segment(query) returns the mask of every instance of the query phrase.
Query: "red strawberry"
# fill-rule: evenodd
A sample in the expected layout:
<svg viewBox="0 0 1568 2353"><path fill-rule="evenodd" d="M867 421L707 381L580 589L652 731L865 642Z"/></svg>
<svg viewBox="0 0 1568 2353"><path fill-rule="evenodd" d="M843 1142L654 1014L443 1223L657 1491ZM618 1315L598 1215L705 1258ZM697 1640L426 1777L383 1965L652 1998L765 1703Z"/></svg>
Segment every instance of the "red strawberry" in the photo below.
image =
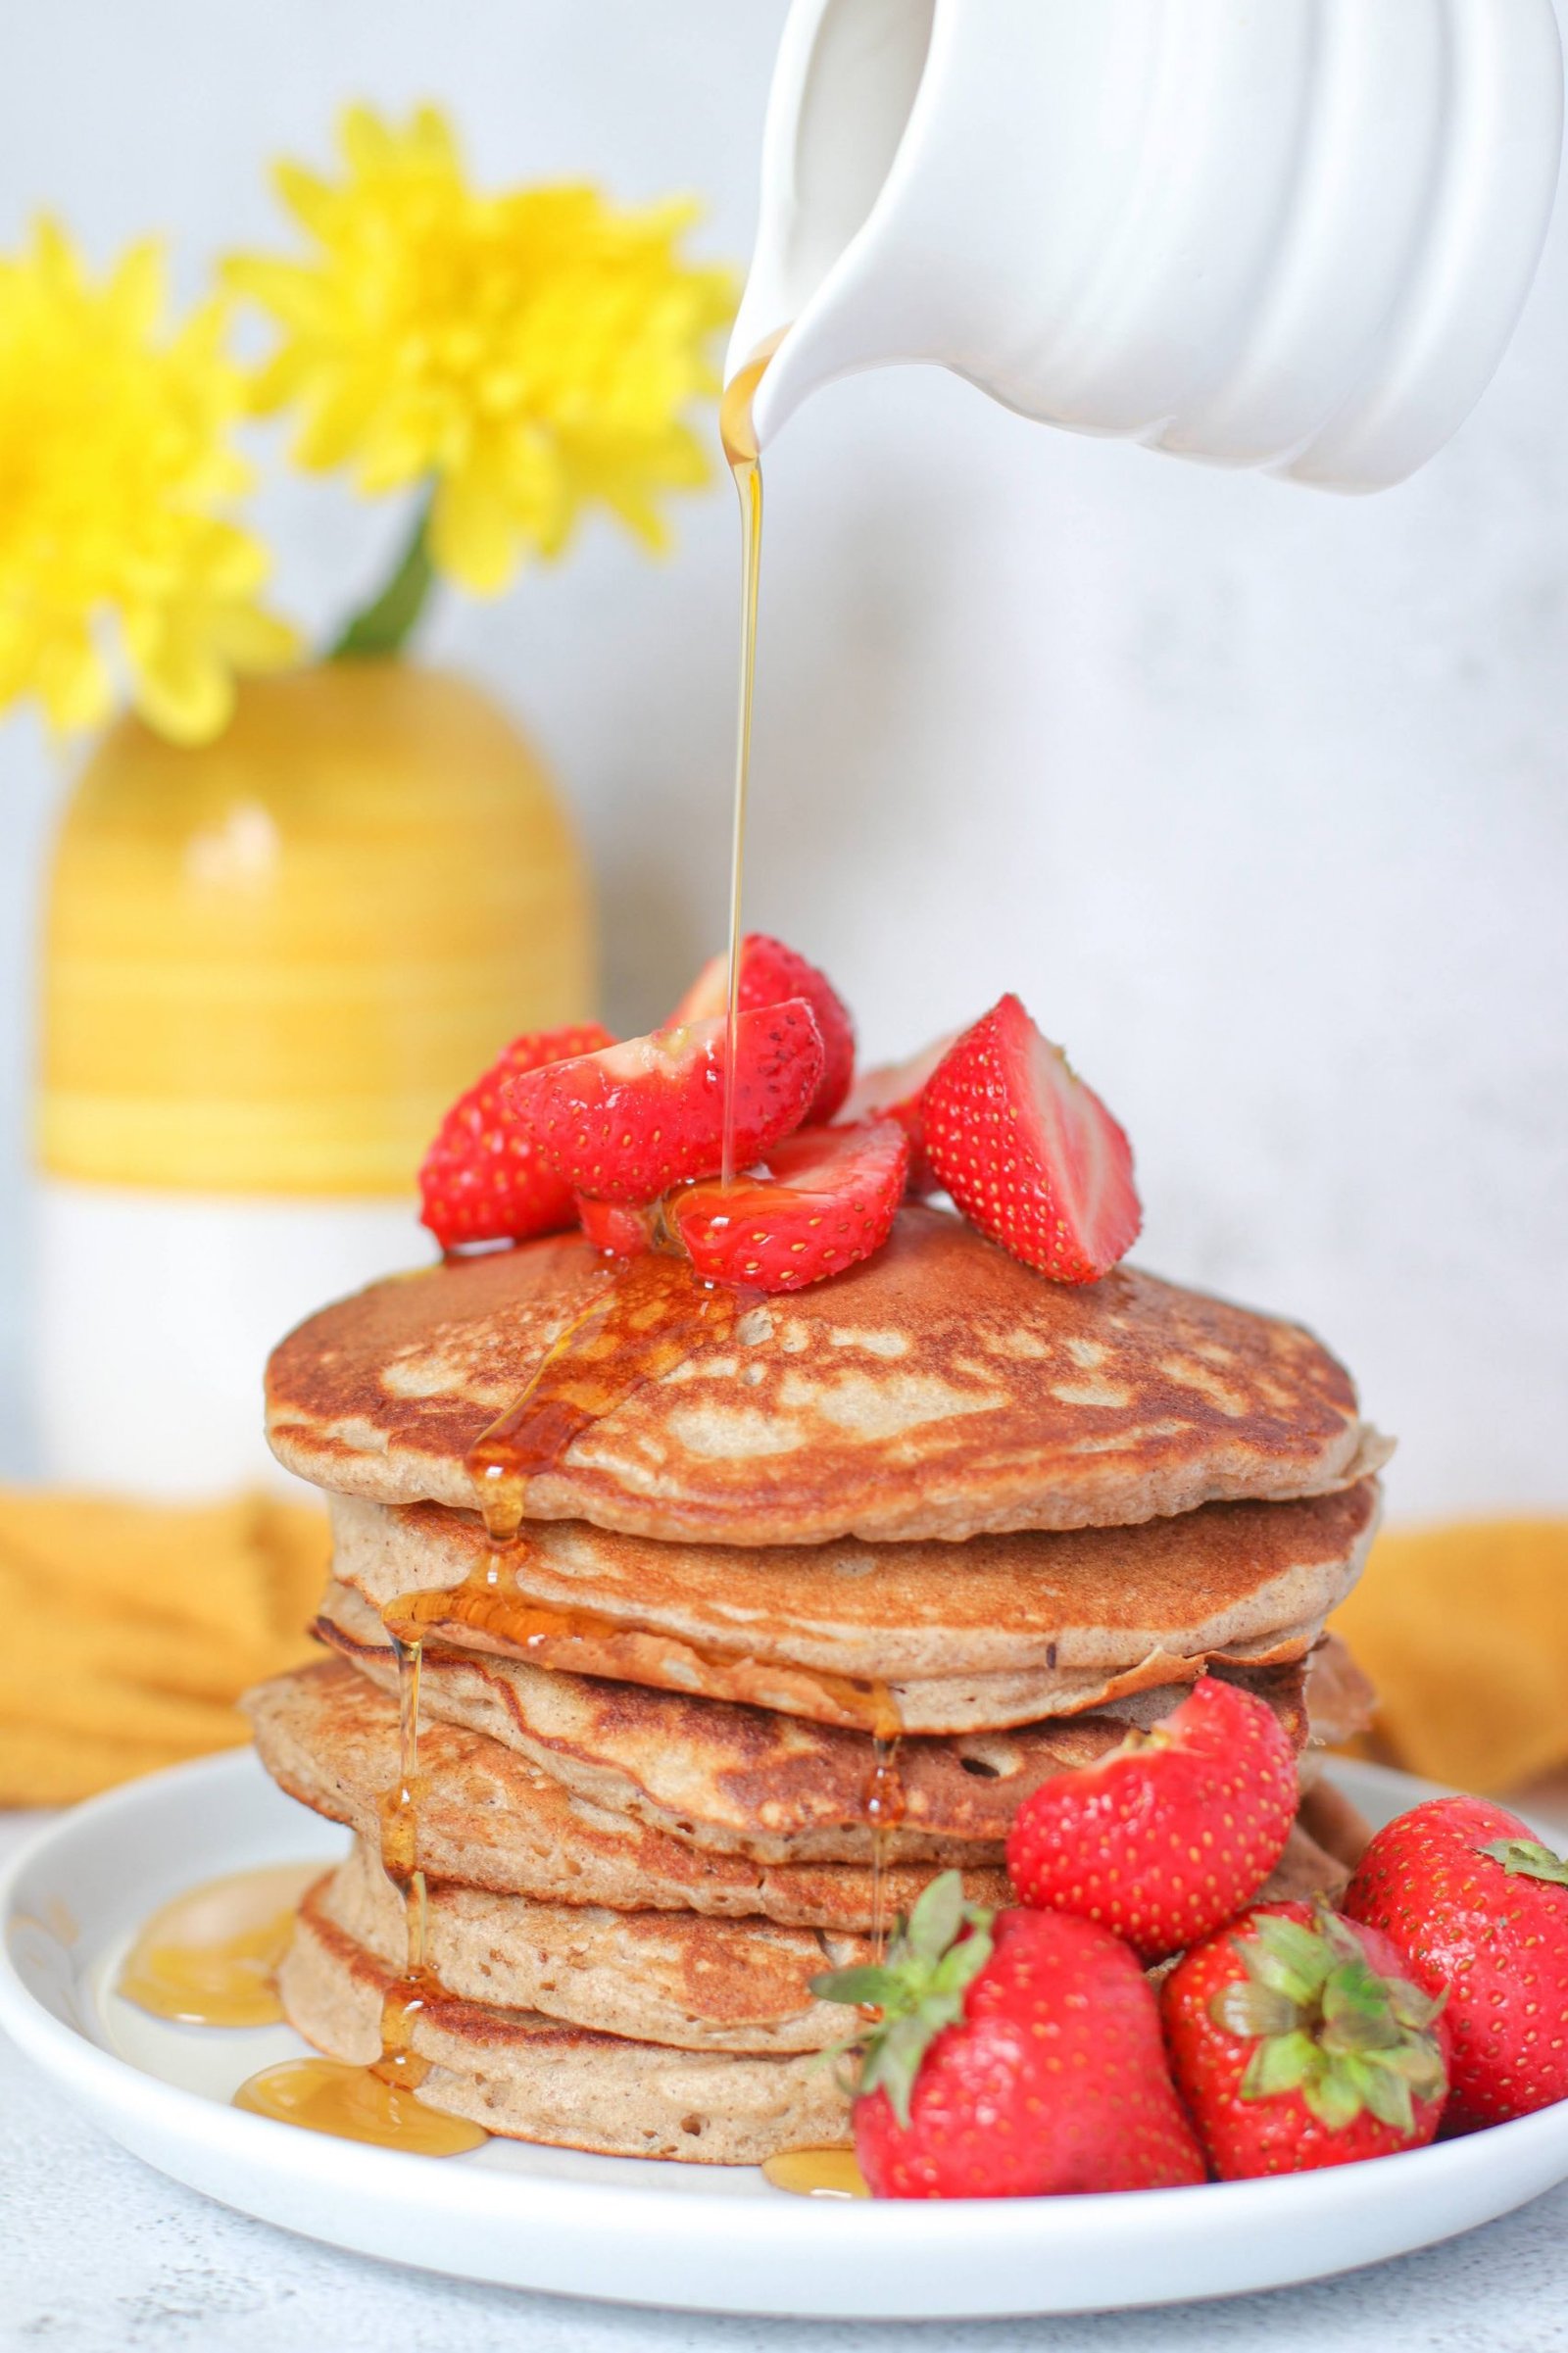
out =
<svg viewBox="0 0 1568 2353"><path fill-rule="evenodd" d="M795 1290L841 1271L873 1253L886 1241L905 1191L909 1147L906 1133L895 1120L863 1126L803 1129L769 1151L765 1173L754 1170L729 1188L713 1183L697 1186L678 1196L670 1206L670 1220L699 1273L709 1280L772 1293Z"/></svg>
<svg viewBox="0 0 1568 2353"><path fill-rule="evenodd" d="M995 1915L965 1904L958 1873L950 1871L927 1886L883 1968L854 1968L815 1978L812 1988L826 1999L878 2006L882 2020L863 2039L864 2058L853 2116L857 2153L873 2195L898 2198L1042 2195L1195 2184L1205 2179L1202 2158L1171 2084L1154 1996L1127 1946L1092 1924L1063 1914L1006 1910Z"/></svg>
<svg viewBox="0 0 1568 2353"><path fill-rule="evenodd" d="M772 937L755 932L742 939L739 1004L742 1010L762 1008L798 997L809 1003L824 1044L823 1077L804 1116L807 1124L826 1123L837 1113L849 1089L854 1066L855 1036L852 1016L827 978L802 956ZM682 1026L728 1012L728 955L710 959L672 1013L668 1026Z"/></svg>
<svg viewBox="0 0 1568 2353"><path fill-rule="evenodd" d="M1365 1851L1343 1902L1347 1913L1390 1936L1419 1983L1432 1993L1447 1989L1446 2015L1454 2035L1449 2122L1462 2130L1507 2120L1568 2098L1568 1863L1537 1840L1525 1823L1496 1803L1452 1795L1420 1805L1378 1831Z"/></svg>
<svg viewBox="0 0 1568 2353"><path fill-rule="evenodd" d="M1147 1962L1162 1959L1222 1926L1257 1891L1284 1850L1298 1808L1296 1752L1273 1710L1256 1695L1206 1675L1178 1706L1148 1733L1132 1731L1120 1746L1096 1762L1059 1775L1035 1789L1018 1809L1007 1840L1006 1861L1013 1887L1023 1904L1061 1909L1101 1923L1126 1939Z"/></svg>
<svg viewBox="0 0 1568 2353"><path fill-rule="evenodd" d="M578 1192L574 1197L575 1209L585 1237L595 1249L625 1259L645 1253L654 1247L654 1233L659 1212L657 1208L603 1201Z"/></svg>
<svg viewBox="0 0 1568 2353"><path fill-rule="evenodd" d="M1314 2170L1424 2145L1434 2137L1443 2111L1450 2036L1439 2003L1409 1980L1401 1953L1377 1931L1342 1920L1320 1901L1260 1906L1188 1952L1164 1982L1161 2004L1176 2081L1214 2170L1222 2181Z"/></svg>
<svg viewBox="0 0 1568 2353"><path fill-rule="evenodd" d="M575 1189L605 1201L647 1203L674 1185L717 1173L721 1159L726 1044L726 1020L720 1015L683 1028L665 1030L520 1076L511 1086L507 1101L546 1160ZM748 1165L798 1126L821 1080L823 1050L811 1008L804 999L741 1014L734 1084L737 1165Z"/></svg>
<svg viewBox="0 0 1568 2353"><path fill-rule="evenodd" d="M596 1022L519 1036L446 1114L420 1167L421 1220L446 1250L462 1244L523 1239L567 1228L575 1219L570 1188L538 1153L533 1138L508 1105L504 1091L510 1080L523 1073L598 1051L613 1043L609 1032Z"/></svg>
<svg viewBox="0 0 1568 2353"><path fill-rule="evenodd" d="M928 1080L961 1035L955 1031L903 1063L883 1065L857 1076L839 1115L847 1123L884 1116L897 1119L910 1139L910 1163L906 1191L920 1197L939 1189L924 1148L923 1092Z"/></svg>
<svg viewBox="0 0 1568 2353"><path fill-rule="evenodd" d="M1007 995L953 1048L925 1087L922 1107L927 1153L938 1178L969 1220L1016 1257L1055 1280L1081 1284L1099 1279L1125 1254L1140 1231L1142 1218L1127 1137L1098 1097L1072 1072L1062 1052L1041 1034L1015 996Z"/></svg>

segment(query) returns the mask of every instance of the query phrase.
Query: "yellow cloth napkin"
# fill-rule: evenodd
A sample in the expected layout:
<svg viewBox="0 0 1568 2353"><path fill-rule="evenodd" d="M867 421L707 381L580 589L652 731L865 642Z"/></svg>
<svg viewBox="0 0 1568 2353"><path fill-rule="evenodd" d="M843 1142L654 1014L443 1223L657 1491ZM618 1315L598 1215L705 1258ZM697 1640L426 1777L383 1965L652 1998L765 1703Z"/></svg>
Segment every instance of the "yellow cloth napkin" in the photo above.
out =
<svg viewBox="0 0 1568 2353"><path fill-rule="evenodd" d="M1386 1532L1377 1540L1360 1585L1332 1619L1378 1689L1379 1700L1370 1752L1422 1776L1478 1791L1503 1790L1568 1764L1568 1520L1496 1520Z"/></svg>
<svg viewBox="0 0 1568 2353"><path fill-rule="evenodd" d="M0 1490L0 1804L63 1803L161 1766L244 1741L249 1730L231 1703L247 1685L312 1655L306 1629L326 1575L331 1545L324 1512L255 1494L211 1505L160 1505L31 1490Z"/></svg>

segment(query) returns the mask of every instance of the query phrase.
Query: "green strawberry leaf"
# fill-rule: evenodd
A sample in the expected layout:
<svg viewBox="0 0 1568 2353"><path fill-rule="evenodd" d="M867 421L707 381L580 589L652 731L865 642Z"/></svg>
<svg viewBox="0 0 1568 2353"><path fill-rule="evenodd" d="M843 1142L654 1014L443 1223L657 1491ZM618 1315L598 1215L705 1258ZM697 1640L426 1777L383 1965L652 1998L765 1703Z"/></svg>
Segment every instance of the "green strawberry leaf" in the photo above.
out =
<svg viewBox="0 0 1568 2353"><path fill-rule="evenodd" d="M965 1917L965 1903L960 1873L953 1869L932 1880L922 1891L910 1913L903 1941L909 1957L933 1966L948 1952Z"/></svg>
<svg viewBox="0 0 1568 2353"><path fill-rule="evenodd" d="M924 2023L916 2016L905 2016L872 2040L858 2086L862 2096L880 2087L885 2090L900 2124L907 2129L910 2121L910 2102L917 2073L930 2037Z"/></svg>
<svg viewBox="0 0 1568 2353"><path fill-rule="evenodd" d="M1509 1876L1527 1877L1541 1882L1568 1886L1568 1858L1559 1857L1547 1846L1537 1840L1505 1838L1482 1846L1479 1851L1499 1863Z"/></svg>
<svg viewBox="0 0 1568 2353"><path fill-rule="evenodd" d="M820 1998L837 2003L885 2007L898 1983L894 1973L885 1968L867 1964L848 1967L816 1975L808 1981L811 1991Z"/></svg>
<svg viewBox="0 0 1568 2353"><path fill-rule="evenodd" d="M1242 2037L1276 2036L1290 2033L1298 2021L1300 2006L1286 1994L1254 1982L1234 1981L1217 1990L1208 2004L1211 2018L1230 2033Z"/></svg>
<svg viewBox="0 0 1568 2353"><path fill-rule="evenodd" d="M1331 2132L1343 2132L1353 2123L1367 2104L1359 2065L1353 2061L1342 2061L1331 2070L1325 2071L1302 2085L1302 2097L1310 2113Z"/></svg>
<svg viewBox="0 0 1568 2353"><path fill-rule="evenodd" d="M1430 2026L1446 2004L1449 1989L1446 1985L1435 1997L1407 1981L1392 1980L1389 1984L1390 2006L1400 2025L1408 2029L1421 2030Z"/></svg>
<svg viewBox="0 0 1568 2353"><path fill-rule="evenodd" d="M1323 2048L1345 2052L1363 2052L1394 2047L1402 2039L1402 2030L1389 1999L1390 1983L1378 1978L1362 1957L1336 1970L1324 1985L1321 2000L1324 2029L1322 2039Z"/></svg>
<svg viewBox="0 0 1568 2353"><path fill-rule="evenodd" d="M1336 1960L1320 1936L1297 1922L1267 1915L1254 1918L1250 1943L1236 1945L1250 1975L1260 1984L1298 2002L1309 1998L1322 1985Z"/></svg>
<svg viewBox="0 0 1568 2353"><path fill-rule="evenodd" d="M1406 2134L1414 2131L1414 2116L1410 2084L1401 2072L1369 2061L1360 2067L1354 2079L1355 2085L1365 2106L1376 2120Z"/></svg>
<svg viewBox="0 0 1568 2353"><path fill-rule="evenodd" d="M961 2017L964 1992L992 1954L992 1913L965 1900L959 1872L939 1874L925 1888L897 1934L882 1966L860 1965L820 1974L809 1980L811 1990L823 1999L878 2009L881 2017L834 2048L838 2056L855 2049L863 2053L858 2088L860 2095L884 2088L902 2125L908 2125L910 2100L923 2054L938 2033Z"/></svg>
<svg viewBox="0 0 1568 2353"><path fill-rule="evenodd" d="M1318 2068L1318 2055L1309 2035L1301 2030L1258 2040L1240 2084L1242 2098L1251 2100L1272 2097L1308 2084Z"/></svg>
<svg viewBox="0 0 1568 2353"><path fill-rule="evenodd" d="M937 1964L932 1977L932 1988L939 1993L961 1993L990 1959L994 1946L994 1939L988 1923L972 1926L969 1935L952 1945Z"/></svg>

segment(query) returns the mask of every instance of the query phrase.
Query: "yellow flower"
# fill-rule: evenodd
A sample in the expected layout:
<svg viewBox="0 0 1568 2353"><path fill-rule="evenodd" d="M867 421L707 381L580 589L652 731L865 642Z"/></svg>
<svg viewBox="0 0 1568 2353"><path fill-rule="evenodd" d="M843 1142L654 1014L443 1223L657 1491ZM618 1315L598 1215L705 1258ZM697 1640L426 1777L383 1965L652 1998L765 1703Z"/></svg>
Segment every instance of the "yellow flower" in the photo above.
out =
<svg viewBox="0 0 1568 2353"><path fill-rule="evenodd" d="M231 671L275 666L293 657L294 635L254 601L269 564L263 547L221 513L248 485L248 471L228 443L231 426L244 414L245 379L222 350L223 315L209 303L161 340L165 270L158 246L133 246L101 284L92 285L64 231L45 221L21 255L0 258L0 710L32 691L56 729L84 727L104 718L114 699L114 672L103 642L113 623L135 704L152 724L177 741L202 740L221 728L232 703Z"/></svg>
<svg viewBox="0 0 1568 2353"><path fill-rule="evenodd" d="M451 128L435 109L419 109L402 131L358 107L340 124L345 176L333 182L286 163L275 173L280 195L318 249L307 261L235 257L227 281L266 307L281 337L255 389L264 413L297 403L304 417L294 455L311 469L352 466L361 490L376 495L433 478L429 548L438 567L477 593L499 591L526 553L559 554L585 505L606 504L650 546L663 543L661 494L701 484L709 467L682 412L717 387L706 346L733 306L729 272L688 265L676 251L693 208L668 202L639 213L613 212L591 186L550 185L483 197L468 187Z"/></svg>

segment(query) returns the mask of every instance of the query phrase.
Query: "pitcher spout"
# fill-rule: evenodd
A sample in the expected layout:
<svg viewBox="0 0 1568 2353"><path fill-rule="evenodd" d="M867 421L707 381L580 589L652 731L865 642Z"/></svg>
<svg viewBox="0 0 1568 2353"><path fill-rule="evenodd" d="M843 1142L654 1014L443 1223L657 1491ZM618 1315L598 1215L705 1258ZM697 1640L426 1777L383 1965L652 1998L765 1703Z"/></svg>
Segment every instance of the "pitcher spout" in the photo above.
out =
<svg viewBox="0 0 1568 2353"><path fill-rule="evenodd" d="M759 232L725 365L730 378L769 343L775 347L751 413L759 445L763 446L810 393L835 377L905 355L889 345L884 287L870 262L895 167L908 132L932 48L939 0L795 0L785 25L764 125Z"/></svg>

